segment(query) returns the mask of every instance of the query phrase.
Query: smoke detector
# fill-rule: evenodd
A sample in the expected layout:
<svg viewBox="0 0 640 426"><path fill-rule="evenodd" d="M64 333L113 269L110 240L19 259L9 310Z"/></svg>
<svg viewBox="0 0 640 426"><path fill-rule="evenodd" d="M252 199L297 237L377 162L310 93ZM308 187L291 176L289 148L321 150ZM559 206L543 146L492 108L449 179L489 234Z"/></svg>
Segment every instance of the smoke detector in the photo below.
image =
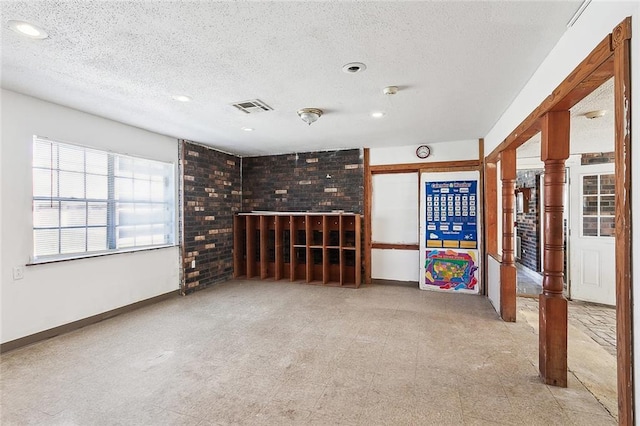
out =
<svg viewBox="0 0 640 426"><path fill-rule="evenodd" d="M383 89L383 93L386 95L393 95L397 93L399 89L398 88L397 86L388 86Z"/></svg>
<svg viewBox="0 0 640 426"><path fill-rule="evenodd" d="M342 68L343 72L350 74L361 72L365 70L366 70L366 66L364 63L356 62L350 62L352 63L345 64Z"/></svg>

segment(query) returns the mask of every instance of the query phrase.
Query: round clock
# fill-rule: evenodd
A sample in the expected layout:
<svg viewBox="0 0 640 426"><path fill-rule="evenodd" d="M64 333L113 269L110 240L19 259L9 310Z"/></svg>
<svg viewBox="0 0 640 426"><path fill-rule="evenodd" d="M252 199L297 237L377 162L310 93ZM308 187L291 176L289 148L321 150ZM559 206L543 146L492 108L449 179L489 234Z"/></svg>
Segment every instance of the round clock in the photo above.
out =
<svg viewBox="0 0 640 426"><path fill-rule="evenodd" d="M417 157L421 159L425 159L430 156L431 152L431 150L429 146L425 145L421 145L416 149L416 153Z"/></svg>

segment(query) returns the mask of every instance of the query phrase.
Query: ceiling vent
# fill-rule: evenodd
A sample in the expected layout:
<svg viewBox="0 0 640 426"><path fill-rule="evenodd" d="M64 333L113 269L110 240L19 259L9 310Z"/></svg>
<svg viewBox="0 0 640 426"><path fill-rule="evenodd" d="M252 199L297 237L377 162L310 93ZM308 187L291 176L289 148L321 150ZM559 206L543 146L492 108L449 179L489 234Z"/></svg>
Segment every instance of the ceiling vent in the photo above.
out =
<svg viewBox="0 0 640 426"><path fill-rule="evenodd" d="M231 104L242 112L249 114L262 112L274 110L272 108L257 98L253 100L249 100Z"/></svg>

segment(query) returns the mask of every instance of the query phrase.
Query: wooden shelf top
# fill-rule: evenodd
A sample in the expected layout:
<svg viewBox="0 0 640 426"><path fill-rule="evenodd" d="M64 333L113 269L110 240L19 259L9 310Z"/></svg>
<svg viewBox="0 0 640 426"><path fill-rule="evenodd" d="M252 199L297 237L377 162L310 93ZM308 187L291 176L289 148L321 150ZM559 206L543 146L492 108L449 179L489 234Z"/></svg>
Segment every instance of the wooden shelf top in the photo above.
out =
<svg viewBox="0 0 640 426"><path fill-rule="evenodd" d="M284 212L262 211L254 211L250 212L246 212L238 213L239 216L356 216L360 214L350 212L339 211L321 212Z"/></svg>

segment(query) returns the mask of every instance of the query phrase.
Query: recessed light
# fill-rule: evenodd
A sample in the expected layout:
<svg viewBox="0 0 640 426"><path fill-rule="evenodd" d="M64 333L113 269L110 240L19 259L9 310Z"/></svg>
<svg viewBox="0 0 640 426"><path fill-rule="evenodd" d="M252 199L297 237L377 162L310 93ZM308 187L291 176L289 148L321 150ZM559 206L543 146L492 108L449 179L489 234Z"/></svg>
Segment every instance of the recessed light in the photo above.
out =
<svg viewBox="0 0 640 426"><path fill-rule="evenodd" d="M13 20L8 21L10 29L22 35L35 39L44 39L48 38L48 33L42 28L34 24L23 21Z"/></svg>
<svg viewBox="0 0 640 426"><path fill-rule="evenodd" d="M372 114L371 112L371 117L376 118L381 118L385 116L385 113L383 112L373 112Z"/></svg>
<svg viewBox="0 0 640 426"><path fill-rule="evenodd" d="M350 62L352 63L345 64L342 68L343 72L352 74L364 71L367 67L364 63L356 62Z"/></svg>
<svg viewBox="0 0 640 426"><path fill-rule="evenodd" d="M173 100L181 102L189 102L193 99L192 98L186 95L173 95L172 98Z"/></svg>
<svg viewBox="0 0 640 426"><path fill-rule="evenodd" d="M247 132L251 132L255 130L252 128L246 127L244 127L241 129Z"/></svg>

